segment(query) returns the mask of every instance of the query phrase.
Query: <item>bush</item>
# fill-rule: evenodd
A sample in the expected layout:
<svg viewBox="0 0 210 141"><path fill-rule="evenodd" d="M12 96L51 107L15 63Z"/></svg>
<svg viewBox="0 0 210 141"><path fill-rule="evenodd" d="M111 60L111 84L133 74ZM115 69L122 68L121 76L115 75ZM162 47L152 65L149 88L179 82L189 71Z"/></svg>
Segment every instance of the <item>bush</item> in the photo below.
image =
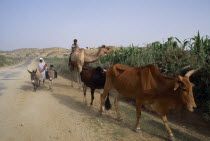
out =
<svg viewBox="0 0 210 141"><path fill-rule="evenodd" d="M23 58L12 57L8 57L6 56L0 55L0 67L2 67L7 65L11 65L19 63L24 60L23 59Z"/></svg>
<svg viewBox="0 0 210 141"><path fill-rule="evenodd" d="M65 75L69 74L68 59L69 58L63 58L53 57L49 57L51 58L46 58L45 60L48 65L48 66L53 65L54 65L55 70L59 72L60 75Z"/></svg>

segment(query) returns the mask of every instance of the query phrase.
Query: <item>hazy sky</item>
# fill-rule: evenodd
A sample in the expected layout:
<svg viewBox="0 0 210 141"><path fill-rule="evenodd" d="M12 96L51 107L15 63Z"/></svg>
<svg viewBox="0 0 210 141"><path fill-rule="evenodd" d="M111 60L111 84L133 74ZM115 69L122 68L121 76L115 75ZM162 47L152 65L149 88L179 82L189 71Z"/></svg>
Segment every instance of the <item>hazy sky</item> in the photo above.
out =
<svg viewBox="0 0 210 141"><path fill-rule="evenodd" d="M0 0L0 50L10 50L20 48L43 48L59 46L60 47L70 48L71 45L74 38L78 39L79 47L99 46L103 44L107 45L122 46L127 46L132 44L141 46L149 42L166 40L168 37L173 36L180 38L181 40L192 37L196 34L199 29L202 35L210 35L210 0L73 0Z"/></svg>

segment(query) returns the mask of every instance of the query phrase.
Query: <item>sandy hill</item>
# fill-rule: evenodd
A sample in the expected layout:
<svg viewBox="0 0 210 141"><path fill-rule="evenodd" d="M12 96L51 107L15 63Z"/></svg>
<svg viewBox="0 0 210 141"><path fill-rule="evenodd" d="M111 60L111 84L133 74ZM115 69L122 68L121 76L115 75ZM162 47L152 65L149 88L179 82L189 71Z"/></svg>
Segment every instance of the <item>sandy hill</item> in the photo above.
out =
<svg viewBox="0 0 210 141"><path fill-rule="evenodd" d="M50 48L39 49L37 48L24 48L18 49L11 51L0 51L0 55L2 55L12 57L25 57L23 58L32 57L44 57L42 58L51 57L56 57L61 58L68 57L70 53L70 49L68 49L60 47L52 47ZM87 53L90 54L97 54L98 50L98 47L92 47L87 49L85 48ZM117 49L117 47L109 46L107 47L110 47L115 50Z"/></svg>
<svg viewBox="0 0 210 141"><path fill-rule="evenodd" d="M60 57L58 58L68 56L70 51L71 50L59 47L53 47L51 48L46 48L42 49L34 48L24 48L11 51L0 51L0 55L8 56L13 57Z"/></svg>
<svg viewBox="0 0 210 141"><path fill-rule="evenodd" d="M24 48L18 49L11 51L0 51L0 55L2 55L12 57L45 57L43 58L50 57L57 57L59 58L68 57L70 53L70 50L65 48L59 47L53 47L49 48L40 49L36 48ZM94 47L86 49L86 52L90 54L96 54L98 51L98 47ZM109 46L109 47L113 48L117 48L115 47Z"/></svg>

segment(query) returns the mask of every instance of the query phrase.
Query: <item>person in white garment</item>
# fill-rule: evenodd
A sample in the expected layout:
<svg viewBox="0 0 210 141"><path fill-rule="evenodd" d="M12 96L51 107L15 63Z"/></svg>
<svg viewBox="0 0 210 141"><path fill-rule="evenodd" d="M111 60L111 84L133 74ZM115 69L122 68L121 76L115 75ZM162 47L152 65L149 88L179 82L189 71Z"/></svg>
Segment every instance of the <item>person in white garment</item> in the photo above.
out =
<svg viewBox="0 0 210 141"><path fill-rule="evenodd" d="M44 60L45 59L41 58L39 59L40 63L38 65L38 69L41 74L42 78L41 76L40 80L45 80L46 79L46 75L47 65Z"/></svg>

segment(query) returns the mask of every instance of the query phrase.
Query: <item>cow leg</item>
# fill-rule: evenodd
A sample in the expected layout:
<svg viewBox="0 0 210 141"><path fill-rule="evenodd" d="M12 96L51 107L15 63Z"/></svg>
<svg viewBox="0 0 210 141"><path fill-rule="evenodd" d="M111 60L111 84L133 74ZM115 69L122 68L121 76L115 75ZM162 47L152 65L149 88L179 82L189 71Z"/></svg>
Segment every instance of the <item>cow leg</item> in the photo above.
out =
<svg viewBox="0 0 210 141"><path fill-rule="evenodd" d="M162 115L161 117L166 129L168 133L168 136L170 141L174 141L175 140L173 136L172 132L168 124L168 123L166 115Z"/></svg>
<svg viewBox="0 0 210 141"><path fill-rule="evenodd" d="M101 99L101 103L99 112L100 112L101 115L104 110L105 100L106 96L107 97L109 90L110 89L104 89L103 95L102 93L100 97Z"/></svg>
<svg viewBox="0 0 210 141"><path fill-rule="evenodd" d="M106 80L104 88L103 94L101 94L101 101L100 110L99 111L101 115L102 113L103 112L105 108L104 107L105 103L105 99L107 96L109 92L112 88L112 81L110 78L109 80L107 76L106 79Z"/></svg>
<svg viewBox="0 0 210 141"><path fill-rule="evenodd" d="M122 120L121 117L119 110L119 101L120 95L118 94L115 98L114 102L115 108L117 114L117 118L118 120Z"/></svg>
<svg viewBox="0 0 210 141"><path fill-rule="evenodd" d="M84 92L83 102L87 103L86 96L87 87L84 83L83 85L83 94Z"/></svg>
<svg viewBox="0 0 210 141"><path fill-rule="evenodd" d="M90 104L92 107L94 98L94 93L95 89L91 88L91 102Z"/></svg>
<svg viewBox="0 0 210 141"><path fill-rule="evenodd" d="M141 115L141 110L142 102L141 102L137 100L136 101L136 122L134 131L137 132L141 132L141 130L139 122Z"/></svg>

